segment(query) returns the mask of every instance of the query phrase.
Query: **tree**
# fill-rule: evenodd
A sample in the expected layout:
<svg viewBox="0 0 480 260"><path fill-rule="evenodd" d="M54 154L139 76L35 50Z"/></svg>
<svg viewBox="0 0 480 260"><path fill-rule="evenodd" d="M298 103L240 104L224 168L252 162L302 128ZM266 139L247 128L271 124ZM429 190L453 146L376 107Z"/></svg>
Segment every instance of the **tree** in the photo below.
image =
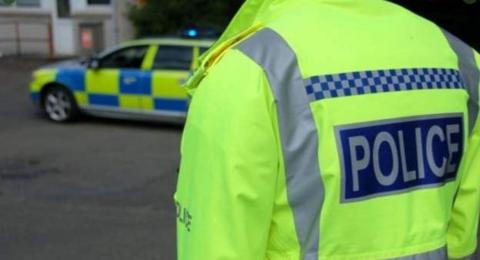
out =
<svg viewBox="0 0 480 260"><path fill-rule="evenodd" d="M181 30L190 27L195 27L205 29L212 29L220 31L224 28L243 2L243 0L143 0L141 4L136 4L129 7L128 17L133 23L136 29L138 37L153 36L169 34L176 34Z"/></svg>

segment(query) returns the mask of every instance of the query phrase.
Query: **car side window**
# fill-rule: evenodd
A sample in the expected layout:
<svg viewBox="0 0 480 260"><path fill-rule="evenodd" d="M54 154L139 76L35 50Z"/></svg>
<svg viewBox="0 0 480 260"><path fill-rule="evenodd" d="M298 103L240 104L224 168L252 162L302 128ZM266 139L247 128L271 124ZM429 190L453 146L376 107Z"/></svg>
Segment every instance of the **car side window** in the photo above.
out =
<svg viewBox="0 0 480 260"><path fill-rule="evenodd" d="M186 46L159 46L156 56L154 60L153 69L160 70L190 70L191 68L193 52L193 48Z"/></svg>
<svg viewBox="0 0 480 260"><path fill-rule="evenodd" d="M200 55L201 55L206 52L209 48L207 47L200 47L199 50Z"/></svg>
<svg viewBox="0 0 480 260"><path fill-rule="evenodd" d="M114 52L108 55L101 59L100 66L102 68L141 68L142 63L146 53L148 49L148 46L136 46L132 47L128 47Z"/></svg>

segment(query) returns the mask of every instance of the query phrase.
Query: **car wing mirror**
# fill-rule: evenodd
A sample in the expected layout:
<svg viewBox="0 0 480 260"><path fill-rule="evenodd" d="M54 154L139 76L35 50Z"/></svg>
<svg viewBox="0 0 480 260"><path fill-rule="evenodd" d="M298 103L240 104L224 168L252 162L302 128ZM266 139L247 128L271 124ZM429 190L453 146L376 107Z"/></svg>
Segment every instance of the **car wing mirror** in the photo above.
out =
<svg viewBox="0 0 480 260"><path fill-rule="evenodd" d="M100 61L99 59L94 57L94 58L91 59L88 64L88 68L91 69L95 70L100 68Z"/></svg>

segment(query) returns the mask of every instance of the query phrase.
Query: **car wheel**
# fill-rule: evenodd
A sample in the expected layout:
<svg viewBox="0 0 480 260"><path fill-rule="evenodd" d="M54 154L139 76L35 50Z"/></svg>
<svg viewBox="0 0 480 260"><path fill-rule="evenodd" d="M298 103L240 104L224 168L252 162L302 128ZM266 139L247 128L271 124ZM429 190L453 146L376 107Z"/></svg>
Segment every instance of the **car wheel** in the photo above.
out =
<svg viewBox="0 0 480 260"><path fill-rule="evenodd" d="M65 122L72 121L78 114L78 108L72 95L65 87L56 86L47 90L43 97L42 103L43 105L43 110L46 116L51 120L57 122Z"/></svg>

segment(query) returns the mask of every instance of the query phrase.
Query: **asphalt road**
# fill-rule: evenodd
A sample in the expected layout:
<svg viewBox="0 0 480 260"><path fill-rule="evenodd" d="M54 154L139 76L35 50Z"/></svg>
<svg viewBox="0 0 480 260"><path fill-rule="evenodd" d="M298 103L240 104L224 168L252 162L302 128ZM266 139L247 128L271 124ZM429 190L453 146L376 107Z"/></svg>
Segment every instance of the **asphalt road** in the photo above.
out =
<svg viewBox="0 0 480 260"><path fill-rule="evenodd" d="M94 260L98 259L131 260L166 260L175 259L175 210L172 199L175 188L179 158L178 152L182 125L160 124L113 120L85 117L76 123L65 125L54 124L39 116L32 108L27 91L31 71L46 61L0 59L0 260Z"/></svg>
<svg viewBox="0 0 480 260"><path fill-rule="evenodd" d="M34 112L29 99L27 88L32 70L46 62L37 60L0 59L0 260L111 259L119 260L146 259L175 259L175 210L172 199L175 188L179 157L178 152L182 126L109 120L86 117L73 124L59 125L47 121Z"/></svg>

